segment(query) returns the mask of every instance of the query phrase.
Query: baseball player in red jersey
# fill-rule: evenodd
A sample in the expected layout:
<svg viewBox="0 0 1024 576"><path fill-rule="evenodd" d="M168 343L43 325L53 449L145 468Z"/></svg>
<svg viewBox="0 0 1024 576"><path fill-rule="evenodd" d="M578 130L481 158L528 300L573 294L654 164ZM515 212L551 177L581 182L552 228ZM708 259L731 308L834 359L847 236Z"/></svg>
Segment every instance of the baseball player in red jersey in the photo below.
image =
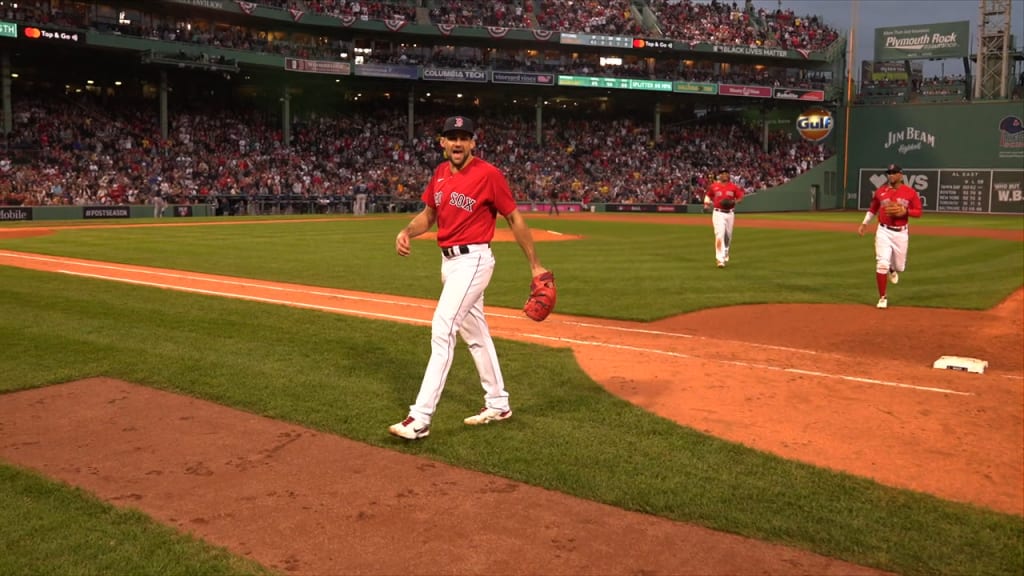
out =
<svg viewBox="0 0 1024 576"><path fill-rule="evenodd" d="M744 190L732 182L727 168L719 171L717 180L711 184L703 201L705 210L713 209L712 219L715 238L715 258L717 267L724 268L729 260L729 255L735 220L735 207L742 199L744 195Z"/></svg>
<svg viewBox="0 0 1024 576"><path fill-rule="evenodd" d="M411 440L428 437L431 423L452 363L457 332L467 343L485 392L483 410L463 420L466 425L478 425L508 419L512 413L496 353L484 312L484 293L492 276L495 263L490 244L494 234L497 214L504 216L531 269L532 276L547 272L536 255L531 232L517 206L506 178L497 167L473 155L475 144L473 123L469 118L457 116L446 119L440 141L448 159L436 168L422 195L425 208L396 236L396 252L406 257L411 251L410 239L425 233L436 223L442 261L441 276L443 287L432 321L431 353L418 395L405 420L388 427L392 435Z"/></svg>
<svg viewBox="0 0 1024 576"><path fill-rule="evenodd" d="M864 219L858 228L858 234L863 236L867 225L877 216L879 221L875 238L876 272L876 281L879 297L877 308L882 309L887 308L887 284L890 280L894 284L899 283L899 273L905 271L909 241L909 217L921 217L923 211L921 200L917 192L903 182L902 168L892 163L887 169L888 181L876 190Z"/></svg>

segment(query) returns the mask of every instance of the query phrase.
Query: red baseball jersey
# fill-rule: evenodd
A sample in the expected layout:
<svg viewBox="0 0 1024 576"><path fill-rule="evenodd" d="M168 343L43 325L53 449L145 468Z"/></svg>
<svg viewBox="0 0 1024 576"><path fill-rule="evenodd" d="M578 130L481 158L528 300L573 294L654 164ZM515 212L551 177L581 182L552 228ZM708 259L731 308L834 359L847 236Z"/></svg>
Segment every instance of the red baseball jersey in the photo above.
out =
<svg viewBox="0 0 1024 576"><path fill-rule="evenodd" d="M714 208L721 208L721 201L727 198L731 198L738 202L744 197L744 190L732 182L724 182L716 181L709 186L707 195L712 201Z"/></svg>
<svg viewBox="0 0 1024 576"><path fill-rule="evenodd" d="M440 247L444 248L457 245L490 243L494 235L496 213L506 215L514 211L517 207L507 180L497 167L479 158L473 157L460 171L453 173L450 168L448 160L438 166L422 195L423 202L437 211L437 240Z"/></svg>
<svg viewBox="0 0 1024 576"><path fill-rule="evenodd" d="M887 183L878 188L875 192L870 203L869 212L877 215L880 223L892 226L900 227L908 224L909 217L920 217L923 209L920 197L914 189L903 183L894 188ZM907 214L900 217L893 217L881 209L885 204L897 203L907 207Z"/></svg>

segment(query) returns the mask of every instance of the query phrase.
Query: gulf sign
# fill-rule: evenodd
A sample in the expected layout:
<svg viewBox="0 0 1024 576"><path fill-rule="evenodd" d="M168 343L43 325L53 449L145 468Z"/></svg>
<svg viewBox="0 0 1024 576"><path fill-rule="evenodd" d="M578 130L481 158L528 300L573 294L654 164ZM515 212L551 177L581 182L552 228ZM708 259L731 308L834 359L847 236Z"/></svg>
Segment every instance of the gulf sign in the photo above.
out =
<svg viewBox="0 0 1024 576"><path fill-rule="evenodd" d="M798 116L796 122L796 128L800 135L806 140L813 142L819 142L828 137L832 130L834 125L834 121L831 112L823 108L815 107L805 111Z"/></svg>

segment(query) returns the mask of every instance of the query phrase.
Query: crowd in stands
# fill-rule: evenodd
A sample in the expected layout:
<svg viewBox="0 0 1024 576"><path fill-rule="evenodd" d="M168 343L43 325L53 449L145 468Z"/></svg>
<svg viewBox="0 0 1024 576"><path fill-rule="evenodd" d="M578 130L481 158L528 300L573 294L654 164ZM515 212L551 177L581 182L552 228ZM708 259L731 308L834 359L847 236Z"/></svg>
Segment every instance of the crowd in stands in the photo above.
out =
<svg viewBox="0 0 1024 576"><path fill-rule="evenodd" d="M535 28L532 17L533 9L533 0L515 0L508 2L501 0L490 1L436 0L429 11L430 23L473 27L492 26L511 28Z"/></svg>
<svg viewBox="0 0 1024 576"><path fill-rule="evenodd" d="M968 97L968 89L967 80L961 75L956 76L932 77L922 79L920 82L916 82L916 93L921 101L930 101L934 102L943 101L947 102L958 101L966 101Z"/></svg>
<svg viewBox="0 0 1024 576"><path fill-rule="evenodd" d="M558 0L540 0L540 9L536 18L541 29L563 32L578 32L608 35L624 35L643 34L644 30L637 18L633 16L630 0L578 0L574 1Z"/></svg>
<svg viewBox="0 0 1024 576"><path fill-rule="evenodd" d="M864 80L855 99L855 104L883 105L909 103L962 102L969 101L970 87L966 78L962 75L923 77L916 76L906 79Z"/></svg>
<svg viewBox="0 0 1024 576"><path fill-rule="evenodd" d="M409 22L415 22L417 17L416 7L408 3L393 3L353 0L306 0L305 8L309 11L335 17L351 17L361 20L403 20ZM301 9L301 5L297 8Z"/></svg>
<svg viewBox="0 0 1024 576"><path fill-rule="evenodd" d="M281 128L273 118L237 111L177 110L171 115L168 140L161 140L153 107L120 102L101 107L88 96L73 102L63 98L16 99L13 134L0 150L0 205L31 205L147 204L159 197L171 203L217 203L236 211L254 206L236 200L256 197L303 198L328 208L328 197L350 195L355 186L366 186L372 196L386 200L388 209L414 209L433 167L442 160L436 134L447 111L416 116L414 138L407 138L407 115L399 109L369 111L331 117L311 116L294 121L290 146L283 141ZM732 118L696 120L666 127L657 139L649 122L623 118L597 120L555 115L543 119L543 142L539 145L528 136L536 128L531 118L499 113L478 118L478 154L505 169L519 201L543 201L554 189L565 202L636 202L685 203L700 199L716 170L727 165L742 186L752 191L779 185L818 164L832 153L825 148L782 133L773 133L767 151L762 148L760 129Z"/></svg>
<svg viewBox="0 0 1024 576"><path fill-rule="evenodd" d="M798 17L791 10L770 12L753 9L749 2L742 9L734 2L683 0L651 0L646 4L632 0L430 0L429 23L468 26L500 26L510 28L537 28L550 31L616 35L662 36L684 42L773 47L789 49L822 50L831 45L840 35L815 16ZM122 23L101 11L93 11L85 4L63 2L58 4L43 0L25 0L4 6L3 13L7 20L121 31ZM373 2L362 0L262 0L256 4L338 17L364 20L417 21L417 7L411 2ZM243 31L238 38L222 38L213 30L186 38L180 29L171 35L167 29L181 22L178 18L160 26L152 23L165 19L158 14L148 13L143 27L154 29L142 35L149 38L154 32L161 39L202 43L216 40L224 46L260 50L258 36L266 31ZM642 10L652 10L657 25L650 29L644 29ZM284 47L264 42L267 51L279 51Z"/></svg>
<svg viewBox="0 0 1024 576"><path fill-rule="evenodd" d="M524 50L501 48L492 51L475 48L462 48L455 50L448 46L397 44L390 49L384 48L362 55L364 63L412 64L453 68L501 69L507 71L543 71L563 74L594 75L638 78L797 87L827 88L830 82L826 76L794 76L793 70L773 67L757 69L748 65L735 65L724 70L710 62L687 63L677 58L660 58L653 61L626 54L621 65L602 64L595 53L556 56L552 55L531 56ZM214 25L206 20L186 21L176 17L154 15L137 22L120 22L101 19L87 12L76 12L73 4L59 11L48 10L30 1L8 10L13 18L33 22L56 22L123 35L212 48L269 53L305 59L338 60L343 54L350 59L355 58L351 43L318 35L290 34L240 26ZM163 56L188 59L193 55L180 50L176 53L168 53ZM453 11L462 13L467 9L461 3L447 5ZM372 6L352 2L354 10L373 10ZM616 6L628 11L628 5Z"/></svg>

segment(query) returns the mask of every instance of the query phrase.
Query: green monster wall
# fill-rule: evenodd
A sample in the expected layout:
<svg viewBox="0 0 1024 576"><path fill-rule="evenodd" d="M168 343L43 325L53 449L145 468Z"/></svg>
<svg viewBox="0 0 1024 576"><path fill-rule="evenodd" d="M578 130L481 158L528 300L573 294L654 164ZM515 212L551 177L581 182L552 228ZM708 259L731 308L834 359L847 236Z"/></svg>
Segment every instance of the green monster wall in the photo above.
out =
<svg viewBox="0 0 1024 576"><path fill-rule="evenodd" d="M932 104L856 107L850 109L848 149L845 166L840 145L840 178L845 171L846 209L866 209L874 189L885 181L884 171L890 163L903 167L906 182L920 193L926 211L1000 213L1024 213L1024 103L1015 101L993 103ZM841 122L846 111L840 111L836 116Z"/></svg>

